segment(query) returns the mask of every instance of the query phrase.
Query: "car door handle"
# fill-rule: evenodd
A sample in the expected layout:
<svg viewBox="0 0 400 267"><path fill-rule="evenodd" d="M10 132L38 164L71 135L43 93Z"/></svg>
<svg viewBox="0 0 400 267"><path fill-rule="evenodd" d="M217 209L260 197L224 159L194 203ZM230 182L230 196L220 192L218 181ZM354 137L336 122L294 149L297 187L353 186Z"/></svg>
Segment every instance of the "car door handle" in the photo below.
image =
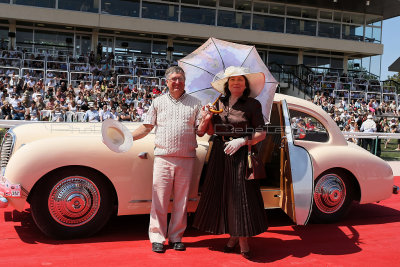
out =
<svg viewBox="0 0 400 267"><path fill-rule="evenodd" d="M281 139L280 146L279 147L280 149L285 148L286 144L287 137L285 136L284 135Z"/></svg>
<svg viewBox="0 0 400 267"><path fill-rule="evenodd" d="M140 152L138 155L139 158L143 159L147 159L148 157L147 158L148 153L146 152Z"/></svg>

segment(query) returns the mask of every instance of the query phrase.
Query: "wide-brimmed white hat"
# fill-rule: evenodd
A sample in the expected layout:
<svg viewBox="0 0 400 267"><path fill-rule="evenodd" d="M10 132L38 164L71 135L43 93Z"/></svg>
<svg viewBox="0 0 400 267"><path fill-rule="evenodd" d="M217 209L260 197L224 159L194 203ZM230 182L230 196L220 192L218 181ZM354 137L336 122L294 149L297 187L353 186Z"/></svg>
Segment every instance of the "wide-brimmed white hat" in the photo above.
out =
<svg viewBox="0 0 400 267"><path fill-rule="evenodd" d="M373 116L371 114L367 116L367 119L373 119Z"/></svg>
<svg viewBox="0 0 400 267"><path fill-rule="evenodd" d="M102 134L102 140L105 145L111 150L115 152L120 153L129 151L133 143L131 132L121 123L115 120L111 119L106 119L108 120L103 121L101 130Z"/></svg>
<svg viewBox="0 0 400 267"><path fill-rule="evenodd" d="M228 79L233 76L244 76L248 79L251 93L250 92L250 97L254 97L258 96L261 92L265 85L265 74L262 72L251 72L249 68L233 66L230 66L223 71L215 75L213 82L210 83L216 90L223 94L225 94L224 90L224 86Z"/></svg>

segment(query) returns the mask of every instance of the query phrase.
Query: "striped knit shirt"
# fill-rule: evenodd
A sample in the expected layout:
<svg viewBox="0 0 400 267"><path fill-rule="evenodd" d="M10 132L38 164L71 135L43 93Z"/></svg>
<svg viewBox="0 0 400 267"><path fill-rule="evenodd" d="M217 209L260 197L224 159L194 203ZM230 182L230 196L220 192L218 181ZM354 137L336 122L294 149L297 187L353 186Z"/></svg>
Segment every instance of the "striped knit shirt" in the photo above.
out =
<svg viewBox="0 0 400 267"><path fill-rule="evenodd" d="M178 99L175 99L168 93L154 99L144 119L143 124L149 124L155 126L155 148L154 155L159 156L193 157L195 157L197 144L196 137L196 127L198 126L200 118L201 102L196 98L185 93Z"/></svg>

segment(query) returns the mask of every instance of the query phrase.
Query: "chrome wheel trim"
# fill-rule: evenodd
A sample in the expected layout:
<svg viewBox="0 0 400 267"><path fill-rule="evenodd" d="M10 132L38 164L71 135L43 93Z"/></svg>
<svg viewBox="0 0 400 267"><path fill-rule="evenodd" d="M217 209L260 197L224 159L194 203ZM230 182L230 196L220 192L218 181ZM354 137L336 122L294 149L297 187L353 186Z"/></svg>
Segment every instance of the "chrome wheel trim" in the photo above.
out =
<svg viewBox="0 0 400 267"><path fill-rule="evenodd" d="M100 204L100 192L96 185L90 180L84 177L78 176L70 176L59 181L52 189L49 195L48 202L48 208L51 215L57 222L65 226L71 227L75 227L83 225L90 221L95 216L99 210Z"/></svg>
<svg viewBox="0 0 400 267"><path fill-rule="evenodd" d="M314 200L316 205L321 212L329 214L333 213L337 211L342 207L344 202L346 198L346 186L344 182L341 177L335 174L327 174L319 179L315 187L314 196Z"/></svg>

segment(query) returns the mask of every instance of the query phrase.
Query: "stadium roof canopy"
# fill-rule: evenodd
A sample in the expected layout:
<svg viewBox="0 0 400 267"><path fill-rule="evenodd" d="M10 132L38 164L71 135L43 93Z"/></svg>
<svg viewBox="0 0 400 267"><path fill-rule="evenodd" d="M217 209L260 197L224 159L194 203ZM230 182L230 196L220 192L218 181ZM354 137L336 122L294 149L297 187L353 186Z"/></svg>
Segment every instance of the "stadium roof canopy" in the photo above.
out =
<svg viewBox="0 0 400 267"><path fill-rule="evenodd" d="M400 72L400 56L396 61L391 64L388 68L389 71L398 72Z"/></svg>
<svg viewBox="0 0 400 267"><path fill-rule="evenodd" d="M344 11L370 14L382 16L384 20L398 16L400 16L400 0L341 0L333 1L335 0L285 0L283 1L274 1L272 2L291 4L307 6L318 8L334 9Z"/></svg>

